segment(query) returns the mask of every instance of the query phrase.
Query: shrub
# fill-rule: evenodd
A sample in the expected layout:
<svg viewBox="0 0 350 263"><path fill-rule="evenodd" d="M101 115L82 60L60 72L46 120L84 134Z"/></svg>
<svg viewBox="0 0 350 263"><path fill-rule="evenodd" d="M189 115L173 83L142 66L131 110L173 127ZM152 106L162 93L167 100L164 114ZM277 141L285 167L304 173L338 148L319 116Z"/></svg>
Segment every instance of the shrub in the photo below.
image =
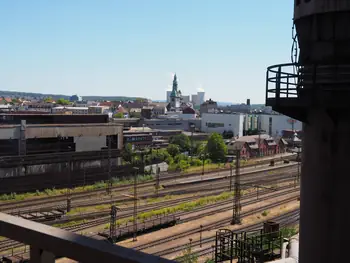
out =
<svg viewBox="0 0 350 263"><path fill-rule="evenodd" d="M267 216L269 213L269 211L265 211L267 210L263 211L261 215L263 216Z"/></svg>

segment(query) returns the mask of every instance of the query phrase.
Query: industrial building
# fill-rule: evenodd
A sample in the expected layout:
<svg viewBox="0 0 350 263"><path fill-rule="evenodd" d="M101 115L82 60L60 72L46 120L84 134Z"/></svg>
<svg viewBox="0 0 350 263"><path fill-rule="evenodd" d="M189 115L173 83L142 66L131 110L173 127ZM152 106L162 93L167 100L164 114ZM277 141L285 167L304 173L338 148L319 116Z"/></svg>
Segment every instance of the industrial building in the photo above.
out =
<svg viewBox="0 0 350 263"><path fill-rule="evenodd" d="M169 138L176 135L183 133L181 130L166 130L152 129L148 127L134 127L124 131L123 136L124 144L129 143L135 146L136 148L141 147L149 147L153 148L158 147L167 147L169 143Z"/></svg>
<svg viewBox="0 0 350 263"><path fill-rule="evenodd" d="M121 166L121 150L123 146L123 125L114 123L108 123L108 118L103 115L65 115L47 114L41 115L31 114L4 114L0 116L1 121L0 130L0 176L1 180L0 193L16 192L16 193L71 186L77 186L108 179L107 166L113 171L113 176L119 176L123 174L129 174L130 167Z"/></svg>
<svg viewBox="0 0 350 263"><path fill-rule="evenodd" d="M302 122L289 117L290 116L282 115L269 115L262 114L258 115L258 125L260 125L260 130L264 131L271 136L277 137L278 136L282 136L282 131L287 129L300 131L301 129L302 131Z"/></svg>
<svg viewBox="0 0 350 263"><path fill-rule="evenodd" d="M201 124L201 130L202 132L211 133L216 132L221 134L225 132L232 131L234 135L235 136L239 136L239 137L243 136L243 129L244 115L240 114L217 114L205 113L202 115Z"/></svg>
<svg viewBox="0 0 350 263"><path fill-rule="evenodd" d="M191 124L192 125L194 125L196 130L199 131L201 130L201 119L188 119L169 118L165 119L146 119L140 120L140 126L144 126L149 127L153 129L168 130L177 130L190 131Z"/></svg>
<svg viewBox="0 0 350 263"><path fill-rule="evenodd" d="M350 1L336 0L294 0L294 21L295 29L293 41L293 63L269 66L267 73L266 104L272 106L274 110L298 120L304 122L301 179L300 230L300 245L299 262L303 263L312 262L322 263L337 262L346 262L348 245L349 227L348 228L349 217L347 209L349 202L348 188L349 184L348 165L350 155L349 146L350 123L349 112L350 84Z"/></svg>
<svg viewBox="0 0 350 263"><path fill-rule="evenodd" d="M58 118L54 115L4 115L0 116L4 124L0 125L0 155L4 156L19 155L25 155L61 152L98 151L107 146L107 139L109 136L112 140L113 148L118 149L122 149L122 125L118 124L103 122L105 123L86 123L91 119L83 115L78 120L76 115L62 115ZM74 118L77 123L71 123ZM98 119L103 120L107 120L103 117ZM93 117L90 121L94 121Z"/></svg>

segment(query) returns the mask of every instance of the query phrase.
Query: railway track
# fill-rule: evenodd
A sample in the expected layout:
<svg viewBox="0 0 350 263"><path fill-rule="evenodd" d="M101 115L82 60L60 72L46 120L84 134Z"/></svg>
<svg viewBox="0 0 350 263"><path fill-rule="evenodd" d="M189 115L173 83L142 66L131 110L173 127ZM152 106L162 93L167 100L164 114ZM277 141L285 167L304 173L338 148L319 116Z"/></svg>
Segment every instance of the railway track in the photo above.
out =
<svg viewBox="0 0 350 263"><path fill-rule="evenodd" d="M55 196L50 196L43 198L32 199L28 200L4 202L0 203L0 211L8 212L10 210L17 210L21 208L38 206L42 206L50 204L52 207L55 203L57 207L57 203L61 201L62 202L66 200L67 196L65 195L59 195ZM88 192L81 192L71 193L71 199L79 199L92 197L105 194L105 189L97 189L93 190L89 190ZM187 175L176 175L166 176L160 179L163 182L173 180L186 178L191 177L198 176L198 174L191 174ZM154 187L156 180L152 180L147 182L137 184L139 189L150 187ZM132 185L128 184L126 185L113 186L111 190L116 191L128 190ZM242 172L241 177L252 174L261 173L261 171L251 171L247 172ZM273 170L285 169L289 167L274 167ZM209 172L205 176L211 175L215 175L219 172ZM228 172L226 171L219 171L222 172Z"/></svg>
<svg viewBox="0 0 350 263"><path fill-rule="evenodd" d="M199 228L197 229L192 229L188 231L183 232L173 236L164 238L163 239L155 240L146 244L140 245L132 248L139 250L143 250L148 248L151 247L162 244L166 242L185 237L191 234L197 233L201 230ZM273 203L266 206L261 207L255 210L245 212L241 214L242 217L251 215L252 214L269 209L282 204L287 203L291 201L296 200L297 196L293 196L284 200ZM202 231L215 229L229 224L232 218L225 218L209 224L203 226ZM265 200L270 199L274 197L278 197L282 195L285 195L285 193L279 193L279 194L272 197L267 197L263 199L259 199L259 202ZM252 202L248 204L252 204L254 202ZM202 215L203 218L206 215Z"/></svg>
<svg viewBox="0 0 350 263"><path fill-rule="evenodd" d="M208 215L222 211L228 210L232 204L232 200L227 200L218 202L200 207L194 210L187 212L178 212L174 215L178 217L182 216L193 213L193 212L204 211L214 207L225 205L229 205L228 207L220 210L213 211L207 214ZM180 204L184 202L188 202L198 198L199 197L189 198L184 198L180 200L174 200L170 202L160 204L156 204L151 206L143 206L138 209L139 213L142 212L146 212L154 210L172 206ZM110 215L100 218L78 225L70 227L64 229L71 231L75 231L76 228L79 231L84 230L88 228L88 226L94 227L99 225L106 224L110 222ZM276 194L272 194L270 190L265 190L261 192L261 195L271 194L268 197L264 196L257 200L252 200L242 204L245 205L252 204L258 201L262 201L268 198L280 197L280 193ZM121 209L118 213L120 219L124 219L133 216L133 207L129 207L131 208ZM289 190L282 193L284 194L288 194L299 190L299 188L293 188L292 190L290 186L283 186L278 191ZM253 198L257 195L254 193L250 193L243 196L241 200L245 200L251 198ZM180 220L181 223L192 221L189 219ZM200 219L200 216L196 217Z"/></svg>
<svg viewBox="0 0 350 263"><path fill-rule="evenodd" d="M110 221L110 217L105 217L97 219L91 221L82 223L74 226L63 227L62 229L69 231L78 232L107 223ZM8 239L7 239L0 241L0 251L5 251L9 249L14 248L22 247L23 245L22 243ZM206 207L201 207L197 209L191 210L193 211L175 213L174 216L179 217L177 216L182 216L197 212L199 211L208 210L208 208L214 207L219 205L221 204L217 203ZM259 202L268 199L286 194L287 193L283 192L277 195L269 196L264 198L264 197L258 200ZM257 200L256 200L245 203L243 203L243 205L247 204L251 204L257 202ZM233 201L229 200L224 202L224 203L228 204ZM131 211L128 215L123 216L123 218L125 218L131 215ZM191 220L187 219L182 222L192 221ZM192 220L199 218L198 215L197 217L193 217L193 219ZM202 217L206 215L204 212L201 216ZM216 213L212 211L211 210L210 214ZM226 212L229 208L225 208ZM293 189L292 191L298 191L294 189ZM196 233L199 230L195 230ZM222 209L218 211L222 211ZM252 196L248 197L251 198ZM246 196L245 199L247 198ZM268 208L263 208L266 209Z"/></svg>
<svg viewBox="0 0 350 263"><path fill-rule="evenodd" d="M279 216L272 218L271 220L281 223L292 221L294 222L296 218L299 218L299 209L296 209ZM189 244L185 244L183 245L166 249L152 254L159 256L163 256L183 251L187 246ZM235 233L246 231L252 231L260 229L262 225L262 221L258 223L254 224L244 227L242 227L234 231ZM211 237L203 238L202 241L202 245L208 243L214 242L215 240L215 236L209 236ZM200 240L196 240L192 242L191 243L192 248L193 247L201 245L200 244ZM227 224L225 225L221 225L217 227L217 228L226 226Z"/></svg>
<svg viewBox="0 0 350 263"><path fill-rule="evenodd" d="M298 210L294 210L287 214L272 218L271 220L272 220L279 223L280 227L284 227L294 225L298 222L299 222L299 212ZM196 250L193 253L197 255L198 257L202 257L212 253L214 252L213 248L214 247L209 245L215 241L215 237L211 238L213 239L203 240L202 241L202 246L209 246L202 249ZM237 233L245 231L253 231L261 229L262 226L260 222L251 226L246 227L233 232ZM196 241L193 243L191 243L191 248L200 246L200 242ZM185 258L181 257L177 257L177 262L183 262ZM181 248L182 249L181 251L185 250L185 246L180 246L177 252L179 252ZM165 253L163 256L166 255Z"/></svg>
<svg viewBox="0 0 350 263"><path fill-rule="evenodd" d="M229 180L229 177L217 178L217 182L211 182L210 184L198 181L192 185L180 185L178 188L160 191L159 196L193 193L198 192L198 189L205 190L211 190L225 186L225 181ZM4 212L17 215L20 213L35 213L46 212L59 209L64 210L66 209L66 195L64 200L60 201L63 197L55 201L51 200L47 202L36 204L40 206L38 207L34 205L30 206L30 203L21 203L20 207L27 207L24 209L19 210L17 205L15 209L11 206L11 210L1 210ZM279 179L292 177L297 171L295 166L282 168L274 171L276 174L269 175L262 172L249 173L241 176L242 183L250 183L254 182L263 184L267 182L266 180ZM86 207L90 206L108 204L112 202L125 202L130 201L130 198L121 197L113 198L108 198L108 196L98 201L71 201L72 208L77 207ZM139 191L139 198L143 199L156 197L156 194L143 193L143 191ZM145 184L138 185L138 190L142 190L146 187L151 186L149 182L146 186ZM260 177L267 179L257 182L256 179ZM128 186L126 194L132 189ZM0 210L5 208L0 206ZM9 206L14 204L6 204ZM201 186L202 183L206 186Z"/></svg>
<svg viewBox="0 0 350 263"><path fill-rule="evenodd" d="M173 214L170 215L172 215L176 218L181 218L178 222L179 224L192 221L205 217L203 216L209 216L228 211L232 210L232 200L228 200L222 202L204 206L190 211L177 212ZM249 200L245 202L242 203L242 206L244 206L256 203L256 202L266 200L270 199L274 197L280 197L281 193L273 195L271 195L266 197L262 200L261 199L257 200ZM293 189L282 193L285 195L293 193L296 193L298 190ZM202 214L198 214L198 212L202 212L201 211L205 212ZM108 234L106 230L105 234ZM196 214L194 215L190 216L192 215L190 214ZM181 217L187 217L185 218L181 219L183 218ZM118 230L120 229L119 227Z"/></svg>
<svg viewBox="0 0 350 263"><path fill-rule="evenodd" d="M205 188L201 187L200 190L205 192L204 194L172 200L168 201L164 201L159 204L149 204L141 207L146 207L155 209L160 208L163 206L175 205L183 202L187 202L202 197L216 195L228 190L227 187L227 183L223 182L214 186L210 186L209 188ZM52 223L48 222L47 224L66 222L70 220L78 220L94 218L102 216L106 216L110 213L109 209L100 212L96 212L88 213L83 214L74 216L70 216L61 220L52 221ZM291 180L290 176L286 176L278 181L274 178L269 179L264 181L265 184L278 182L280 183L292 181ZM250 183L246 183L246 186L242 185L243 190L251 188ZM134 208L127 208L121 209L121 213L126 210L131 210ZM105 201L104 204L110 204L112 201ZM167 193L163 195L174 195L173 191L172 193ZM196 193L199 191L197 187L194 192ZM190 192L185 192L188 193ZM145 198L148 196L144 197Z"/></svg>

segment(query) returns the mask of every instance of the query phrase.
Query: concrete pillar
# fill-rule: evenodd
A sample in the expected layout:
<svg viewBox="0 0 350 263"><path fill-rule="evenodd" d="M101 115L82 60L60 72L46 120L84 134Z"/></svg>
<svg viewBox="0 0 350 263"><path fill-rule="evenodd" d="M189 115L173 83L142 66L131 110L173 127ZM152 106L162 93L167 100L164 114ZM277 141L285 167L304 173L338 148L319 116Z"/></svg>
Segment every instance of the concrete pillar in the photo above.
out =
<svg viewBox="0 0 350 263"><path fill-rule="evenodd" d="M350 117L346 114L334 114L332 120L325 110L313 110L308 113L308 123L304 128L303 151L303 160L301 182L300 255L300 263L306 263L315 262L319 263L344 262L348 261L347 259L348 239L350 232L348 225L350 221L350 214L348 210L350 202L350 176L349 172L350 154Z"/></svg>
<svg viewBox="0 0 350 263"><path fill-rule="evenodd" d="M30 263L54 263L55 261L55 256L53 253L34 247L31 246L30 249Z"/></svg>

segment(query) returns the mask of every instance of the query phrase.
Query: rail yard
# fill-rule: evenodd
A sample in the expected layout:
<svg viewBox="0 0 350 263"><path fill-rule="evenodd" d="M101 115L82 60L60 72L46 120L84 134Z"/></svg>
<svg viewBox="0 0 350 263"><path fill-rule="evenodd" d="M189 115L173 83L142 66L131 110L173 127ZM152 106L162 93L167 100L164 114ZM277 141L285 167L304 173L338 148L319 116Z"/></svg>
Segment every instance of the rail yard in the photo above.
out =
<svg viewBox="0 0 350 263"><path fill-rule="evenodd" d="M131 181L118 185L110 185L110 189L106 191L107 186L100 189L92 189L81 187L77 190L72 189L64 189L53 196L33 195L23 200L4 200L0 202L0 211L6 213L85 235L100 240L108 240L120 245L171 259L175 259L181 262L181 253L187 248L189 241L197 255L204 258L212 254L215 241L215 233L218 229L230 227L236 232L256 230L260 228L263 222L270 219L280 223L281 227L289 226L297 224L299 216L297 207L299 196L298 174L299 170L298 164L289 157L276 157L271 167L271 159L267 159L253 165L240 167L239 172L231 167L204 173L191 173L187 174L173 173L162 173L157 178L149 177L144 181L139 182ZM0 254L5 260L24 261L30 257L28 247L21 243L3 237L0 241ZM242 224L231 226L234 203L234 186L237 176L240 176L241 208ZM111 207L119 207L114 219L111 213ZM135 242L128 242L131 237ZM135 193L137 193L137 201L135 202ZM281 211L275 213L276 209ZM255 220L251 221L253 216Z"/></svg>

